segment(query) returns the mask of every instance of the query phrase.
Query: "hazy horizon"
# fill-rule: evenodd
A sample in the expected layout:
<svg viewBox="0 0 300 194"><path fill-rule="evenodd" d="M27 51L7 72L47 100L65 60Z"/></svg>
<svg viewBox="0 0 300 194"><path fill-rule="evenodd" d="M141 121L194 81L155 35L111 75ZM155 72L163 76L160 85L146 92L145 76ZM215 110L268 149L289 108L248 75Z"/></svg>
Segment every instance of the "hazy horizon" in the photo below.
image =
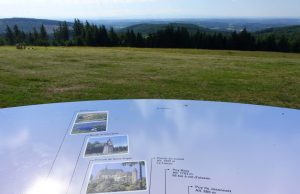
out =
<svg viewBox="0 0 300 194"><path fill-rule="evenodd" d="M101 17L93 18L81 18L77 17L69 18L58 18L30 17L0 17L0 19L31 19L50 20L56 20L72 22L76 19L83 20L99 20L97 21L106 20L119 20L117 21L125 20L129 20L127 21L134 20L151 20L155 21L174 20L300 20L300 17L207 17L189 18L185 17L179 18L174 17L174 18L126 18L113 18L115 17L109 18L99 18Z"/></svg>
<svg viewBox="0 0 300 194"><path fill-rule="evenodd" d="M219 19L300 19L300 1L296 0L285 0L287 1L278 0L192 0L187 1L181 0L63 0L29 0L25 1L19 0L2 0L0 3L0 18L37 18L63 20L69 20L74 18L94 20L97 19L109 20L132 19Z"/></svg>

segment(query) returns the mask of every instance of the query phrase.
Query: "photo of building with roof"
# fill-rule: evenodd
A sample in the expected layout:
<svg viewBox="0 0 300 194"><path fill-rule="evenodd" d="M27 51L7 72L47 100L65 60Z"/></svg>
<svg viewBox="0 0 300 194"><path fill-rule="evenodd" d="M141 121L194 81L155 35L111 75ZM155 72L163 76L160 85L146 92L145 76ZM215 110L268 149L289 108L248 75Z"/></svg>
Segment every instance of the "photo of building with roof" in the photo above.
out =
<svg viewBox="0 0 300 194"><path fill-rule="evenodd" d="M108 180L109 179L113 180L115 182L123 183L134 184L136 183L138 179L137 170L135 167L131 172L125 172L121 169L107 169L107 168L105 169L100 171L96 177L95 178L96 181Z"/></svg>
<svg viewBox="0 0 300 194"><path fill-rule="evenodd" d="M134 162L116 163L96 164L93 168L91 173L87 190L87 193L97 193L112 192L133 191L142 190L146 190L145 161L141 161L139 162Z"/></svg>

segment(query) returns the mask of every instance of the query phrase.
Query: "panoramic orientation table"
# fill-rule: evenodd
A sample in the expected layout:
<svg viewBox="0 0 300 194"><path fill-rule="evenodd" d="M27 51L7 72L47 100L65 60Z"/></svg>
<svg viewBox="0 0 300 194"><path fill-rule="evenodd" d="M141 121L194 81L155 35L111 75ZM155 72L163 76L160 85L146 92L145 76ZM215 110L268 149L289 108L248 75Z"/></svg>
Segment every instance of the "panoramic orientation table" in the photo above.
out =
<svg viewBox="0 0 300 194"><path fill-rule="evenodd" d="M229 103L176 100L117 100L113 101L94 101L52 104L0 109L0 194L70 194L103 193L169 194L230 194L282 194L299 193L300 167L300 111L291 109Z"/></svg>

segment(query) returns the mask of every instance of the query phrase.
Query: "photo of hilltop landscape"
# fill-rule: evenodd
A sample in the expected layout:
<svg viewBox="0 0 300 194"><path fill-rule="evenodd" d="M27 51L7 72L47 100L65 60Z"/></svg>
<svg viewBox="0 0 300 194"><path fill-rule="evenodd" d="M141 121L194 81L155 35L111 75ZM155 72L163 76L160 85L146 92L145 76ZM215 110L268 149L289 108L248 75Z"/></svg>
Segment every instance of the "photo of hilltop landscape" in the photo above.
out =
<svg viewBox="0 0 300 194"><path fill-rule="evenodd" d="M78 113L74 122L73 125L72 129L71 134L77 134L92 133L106 131L107 127L107 112L84 112L82 113Z"/></svg>
<svg viewBox="0 0 300 194"><path fill-rule="evenodd" d="M147 188L146 174L145 165L145 161L138 161L136 162L110 163L105 163L97 164L97 163L93 165L91 174L90 175L86 193L88 194L107 193L115 192L136 191L140 191L148 189Z"/></svg>
<svg viewBox="0 0 300 194"><path fill-rule="evenodd" d="M107 119L107 112L89 112L85 113L78 113L75 123L79 123L95 121L106 121Z"/></svg>

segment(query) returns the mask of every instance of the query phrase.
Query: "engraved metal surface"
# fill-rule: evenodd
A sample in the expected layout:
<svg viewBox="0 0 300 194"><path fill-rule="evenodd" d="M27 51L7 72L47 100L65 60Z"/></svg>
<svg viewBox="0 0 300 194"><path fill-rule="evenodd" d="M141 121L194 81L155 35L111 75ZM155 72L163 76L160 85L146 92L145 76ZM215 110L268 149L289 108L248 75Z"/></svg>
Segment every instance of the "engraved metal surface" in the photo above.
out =
<svg viewBox="0 0 300 194"><path fill-rule="evenodd" d="M52 104L0 109L0 194L34 194L38 193L69 194L132 192L139 194L196 194L200 193L223 194L231 193L238 194L251 194L255 193L274 194L299 193L298 185L300 178L300 110L228 103L193 101L167 100L117 100L115 101L96 101ZM88 115L87 119L79 122L94 122L92 126L79 124L83 133L72 134L78 113L107 112L106 127L100 117ZM103 179L105 170L118 174ZM90 157L85 157L86 149L94 155ZM94 138L100 141L93 141L87 146L88 142Z"/></svg>

